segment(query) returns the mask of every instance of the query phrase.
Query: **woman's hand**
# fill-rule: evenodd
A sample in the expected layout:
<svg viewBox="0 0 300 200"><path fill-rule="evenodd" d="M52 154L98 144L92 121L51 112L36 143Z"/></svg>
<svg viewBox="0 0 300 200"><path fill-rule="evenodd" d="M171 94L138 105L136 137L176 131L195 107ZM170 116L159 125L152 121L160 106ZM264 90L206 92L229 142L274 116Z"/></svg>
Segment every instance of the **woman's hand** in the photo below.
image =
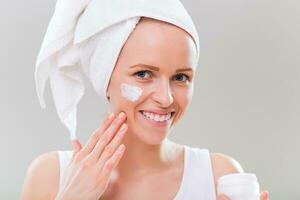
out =
<svg viewBox="0 0 300 200"><path fill-rule="evenodd" d="M268 191L264 191L260 193L260 200L269 200L269 195ZM232 200L223 194L222 194L217 196L217 200Z"/></svg>
<svg viewBox="0 0 300 200"><path fill-rule="evenodd" d="M108 185L112 171L118 164L125 150L125 146L120 144L128 128L125 122L126 117L124 111L123 114L116 117L112 115L108 118L100 128L93 133L84 147L82 148L80 143L77 139L72 143L74 150L72 158L66 169L63 179L62 185L56 197L56 200L97 200L103 195Z"/></svg>

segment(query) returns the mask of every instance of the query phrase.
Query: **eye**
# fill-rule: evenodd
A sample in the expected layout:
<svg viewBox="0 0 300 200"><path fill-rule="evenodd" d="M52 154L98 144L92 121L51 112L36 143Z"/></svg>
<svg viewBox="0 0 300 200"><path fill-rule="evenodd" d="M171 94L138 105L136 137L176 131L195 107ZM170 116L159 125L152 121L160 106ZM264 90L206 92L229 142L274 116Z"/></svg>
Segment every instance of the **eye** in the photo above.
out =
<svg viewBox="0 0 300 200"><path fill-rule="evenodd" d="M141 79L147 79L151 77L152 73L153 72L146 70L142 70L144 71L139 71L134 73L134 76L136 76Z"/></svg>
<svg viewBox="0 0 300 200"><path fill-rule="evenodd" d="M190 81L190 77L188 75L181 73L180 74L176 74L174 78L176 80L174 81L185 82Z"/></svg>

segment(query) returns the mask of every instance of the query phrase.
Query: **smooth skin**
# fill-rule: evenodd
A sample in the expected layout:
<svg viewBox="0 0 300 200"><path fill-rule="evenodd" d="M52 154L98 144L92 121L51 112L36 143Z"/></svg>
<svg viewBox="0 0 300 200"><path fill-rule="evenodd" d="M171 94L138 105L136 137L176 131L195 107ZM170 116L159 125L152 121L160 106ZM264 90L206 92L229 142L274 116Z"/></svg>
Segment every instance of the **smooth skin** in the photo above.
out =
<svg viewBox="0 0 300 200"><path fill-rule="evenodd" d="M109 128L105 125L96 133L91 136L85 147L82 148L79 141L72 143L77 156L73 157L64 181L64 189L58 191L59 177L59 162L57 152L46 153L34 159L28 170L21 195L22 200L55 199L56 195L61 199L98 199L101 195L101 200L111 200L150 199L165 200L174 198L180 186L183 172L183 147L167 138L173 126L182 118L192 99L194 82L196 49L192 39L188 33L173 25L160 21L147 18L143 18L128 39L122 49L112 75L107 92L110 100L111 111L117 115L123 110L126 115L126 121L127 127L126 134L113 142L109 142L103 135L115 135L119 132L119 128ZM227 174L244 172L241 165L232 157L219 153L210 153L215 185L217 189L217 181L219 177ZM163 127L153 126L142 117L141 110L159 110L165 112L175 111L171 123ZM143 93L137 101L131 102L121 95L120 86L123 82L143 88ZM115 150L121 143L125 145L126 151L117 155ZM268 196L261 192L261 200L268 200ZM155 69L150 69L140 63L155 66ZM115 143L114 148L104 148L105 144L111 147L110 143ZM222 195L218 195L218 200L224 199ZM183 68L188 71L176 72ZM104 149L111 149L106 154ZM138 67L131 67L138 64ZM115 131L106 131L108 129Z"/></svg>

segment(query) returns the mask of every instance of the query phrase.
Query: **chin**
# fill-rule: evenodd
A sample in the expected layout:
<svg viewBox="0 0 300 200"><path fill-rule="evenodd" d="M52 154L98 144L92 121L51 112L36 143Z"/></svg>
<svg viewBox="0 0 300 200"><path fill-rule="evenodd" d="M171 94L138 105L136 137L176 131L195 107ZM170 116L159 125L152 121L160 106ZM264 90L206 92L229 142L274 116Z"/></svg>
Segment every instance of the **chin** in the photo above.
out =
<svg viewBox="0 0 300 200"><path fill-rule="evenodd" d="M148 130L147 131L139 132L138 135L139 139L144 143L148 145L159 145L166 139L167 135L166 133L160 133Z"/></svg>

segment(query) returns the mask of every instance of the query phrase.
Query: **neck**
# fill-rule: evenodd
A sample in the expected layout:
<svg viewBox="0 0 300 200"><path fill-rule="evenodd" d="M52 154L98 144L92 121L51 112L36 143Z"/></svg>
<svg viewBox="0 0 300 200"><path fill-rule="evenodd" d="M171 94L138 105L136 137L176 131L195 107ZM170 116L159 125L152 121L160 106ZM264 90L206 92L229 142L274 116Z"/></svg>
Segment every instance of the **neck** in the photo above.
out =
<svg viewBox="0 0 300 200"><path fill-rule="evenodd" d="M160 172L169 168L178 160L179 152L183 148L177 148L180 146L171 141L167 138L162 141L162 143L154 145L145 143L141 140L133 133L127 132L121 143L126 145L126 149L118 165L115 169L117 173L119 178L124 179L131 178L156 172Z"/></svg>

